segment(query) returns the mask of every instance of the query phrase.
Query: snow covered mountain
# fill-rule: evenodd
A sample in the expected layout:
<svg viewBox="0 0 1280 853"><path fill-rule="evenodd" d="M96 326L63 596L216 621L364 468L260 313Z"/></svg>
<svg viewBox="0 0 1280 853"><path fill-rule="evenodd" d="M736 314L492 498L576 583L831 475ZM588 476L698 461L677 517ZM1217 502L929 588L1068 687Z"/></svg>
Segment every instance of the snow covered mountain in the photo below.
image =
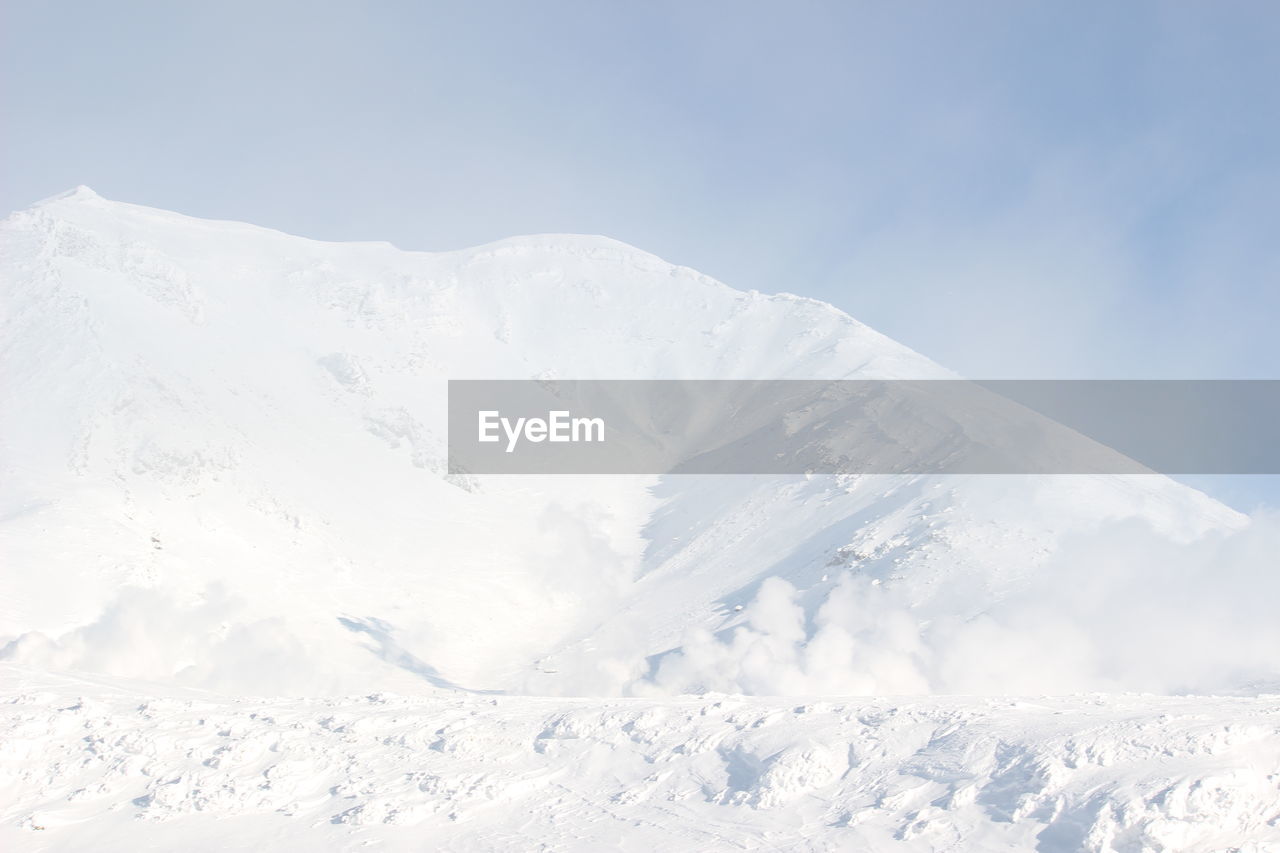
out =
<svg viewBox="0 0 1280 853"><path fill-rule="evenodd" d="M19 849L408 849L1169 850L1279 850L1277 698L1104 695L1038 700L888 694L1250 691L1276 684L1278 524L1241 515L1165 477L449 477L444 462L446 378L931 378L949 373L819 301L740 292L611 239L562 235L519 238L448 254L405 252L386 244L326 244L238 223L212 222L105 200L82 188L10 216L0 227L0 796L0 843Z"/></svg>
<svg viewBox="0 0 1280 853"><path fill-rule="evenodd" d="M715 689L823 693L1107 687L1085 648L1049 671L1004 663L1004 676L953 651L977 643L982 658L1009 644L954 632L1053 573L1079 570L1058 560L1066 543L1127 521L1167 544L1241 526L1243 518L1202 495L1163 478L521 478L449 479L444 470L444 381L448 378L932 378L949 373L827 305L794 296L744 293L607 238L555 235L519 238L449 253L403 252L387 244L326 244L242 224L206 221L103 199L83 187L10 216L2 225L3 277L0 534L8 570L0 587L0 637L9 660L229 690L300 694L460 686L472 689L587 694ZM1125 682L1119 686L1163 689L1167 674Z"/></svg>

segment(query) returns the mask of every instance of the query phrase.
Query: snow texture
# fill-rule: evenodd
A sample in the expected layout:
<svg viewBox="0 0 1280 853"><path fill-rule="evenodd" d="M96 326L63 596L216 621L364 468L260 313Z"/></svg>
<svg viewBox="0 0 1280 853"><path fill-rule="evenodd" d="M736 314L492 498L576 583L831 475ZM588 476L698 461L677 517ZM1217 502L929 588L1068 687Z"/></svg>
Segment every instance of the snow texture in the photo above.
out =
<svg viewBox="0 0 1280 853"><path fill-rule="evenodd" d="M1280 698L1178 698L1129 695L1030 700L961 697L790 700L717 695L650 701L485 697L456 693L421 699L379 694L343 699L234 699L11 671L4 673L13 697L0 708L0 842L8 849L131 851L139 850L355 849L371 844L383 850L819 850L1260 851L1280 848Z"/></svg>

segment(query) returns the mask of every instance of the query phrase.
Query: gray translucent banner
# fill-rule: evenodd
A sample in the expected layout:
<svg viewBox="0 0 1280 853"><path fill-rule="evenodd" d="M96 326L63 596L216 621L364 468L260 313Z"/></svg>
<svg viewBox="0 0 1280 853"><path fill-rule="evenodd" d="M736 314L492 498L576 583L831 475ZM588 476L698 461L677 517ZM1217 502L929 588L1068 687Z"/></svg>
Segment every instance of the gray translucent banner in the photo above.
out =
<svg viewBox="0 0 1280 853"><path fill-rule="evenodd" d="M975 474L1280 474L1280 449L1275 440L1280 417L1280 381L1266 380L838 380L450 380L448 393L449 467L453 474Z"/></svg>

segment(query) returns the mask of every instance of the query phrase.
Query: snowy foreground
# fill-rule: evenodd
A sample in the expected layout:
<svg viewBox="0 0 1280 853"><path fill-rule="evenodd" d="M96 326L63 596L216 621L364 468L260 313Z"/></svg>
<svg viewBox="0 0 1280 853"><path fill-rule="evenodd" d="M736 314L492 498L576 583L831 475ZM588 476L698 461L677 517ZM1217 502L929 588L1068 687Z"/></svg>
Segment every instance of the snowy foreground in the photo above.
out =
<svg viewBox="0 0 1280 853"><path fill-rule="evenodd" d="M1034 699L952 697L796 700L719 695L665 699L558 699L454 693L412 698L386 695L321 700L224 699L172 689L157 698L123 684L7 669L0 725L0 796L4 802L0 847L12 850L241 850L256 849L553 850L1277 850L1280 839L1280 698L1110 696Z"/></svg>

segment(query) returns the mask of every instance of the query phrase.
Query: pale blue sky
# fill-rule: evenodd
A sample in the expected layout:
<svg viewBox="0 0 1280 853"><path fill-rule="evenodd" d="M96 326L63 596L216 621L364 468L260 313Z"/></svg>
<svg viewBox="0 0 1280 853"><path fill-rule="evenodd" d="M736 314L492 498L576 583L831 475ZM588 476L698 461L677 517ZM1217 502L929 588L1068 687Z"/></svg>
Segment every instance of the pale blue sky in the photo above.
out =
<svg viewBox="0 0 1280 853"><path fill-rule="evenodd" d="M0 207L10 210L82 182L111 197L208 217L240 219L322 239L385 239L412 250L457 248L519 233L564 231L607 234L742 287L820 297L949 366L974 377L1280 378L1275 323L1280 307L1280 6L1267 2L787 2L152 3L6 2L3 12L3 161Z"/></svg>

